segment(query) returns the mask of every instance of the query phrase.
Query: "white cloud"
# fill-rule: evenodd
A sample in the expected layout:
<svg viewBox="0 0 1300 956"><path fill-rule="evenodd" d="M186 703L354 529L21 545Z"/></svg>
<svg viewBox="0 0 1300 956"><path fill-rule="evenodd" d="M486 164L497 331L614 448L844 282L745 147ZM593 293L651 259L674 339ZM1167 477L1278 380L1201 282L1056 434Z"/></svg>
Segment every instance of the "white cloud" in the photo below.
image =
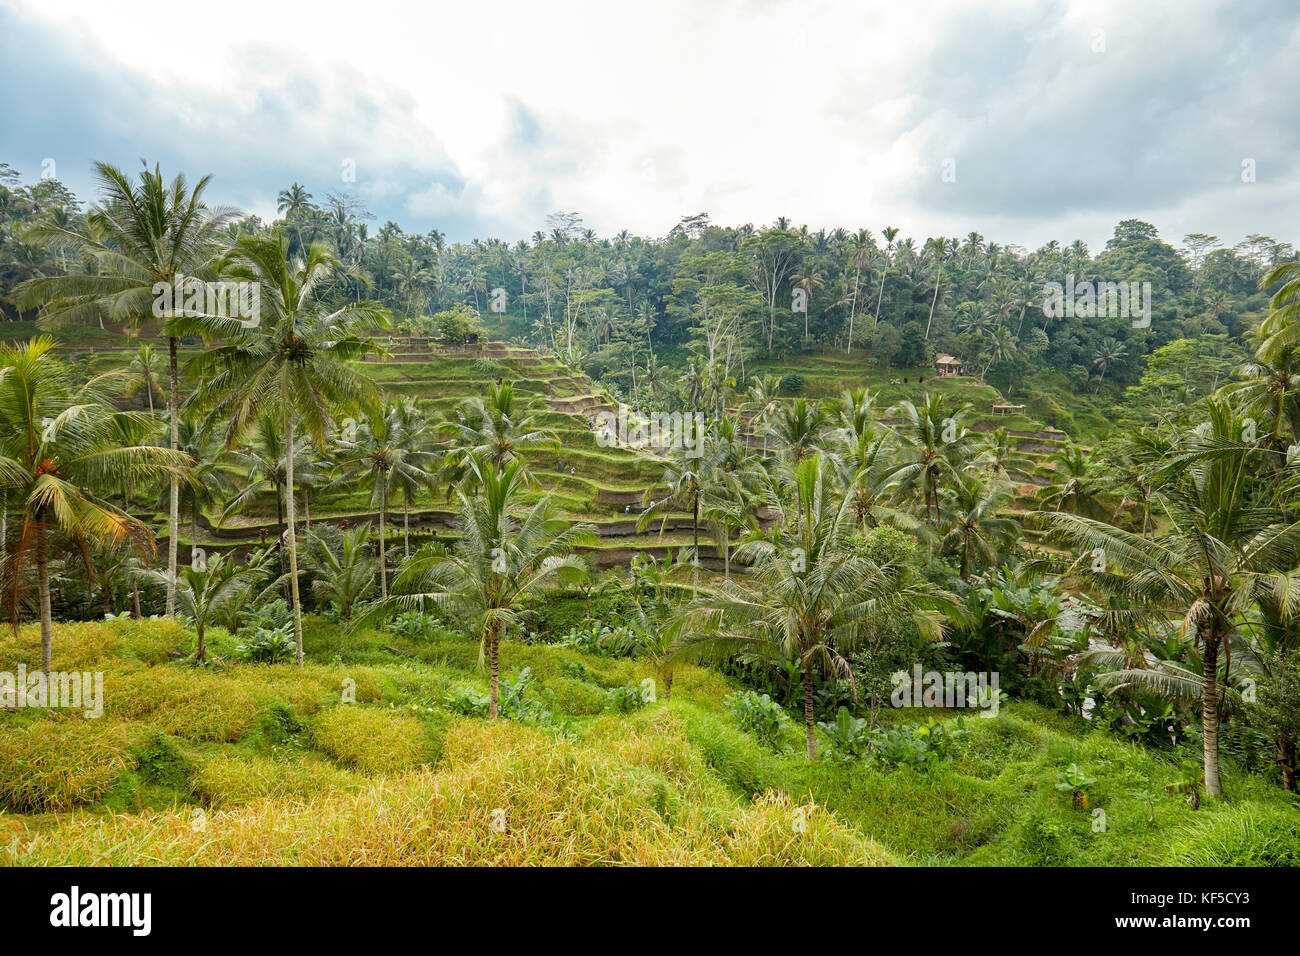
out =
<svg viewBox="0 0 1300 956"><path fill-rule="evenodd" d="M292 166L300 179L319 191L346 186L337 177L344 157L357 160L356 194L404 226L516 237L531 233L550 209L578 209L596 230L662 234L682 215L707 210L718 223L767 222L782 214L817 227L897 224L913 236L971 231L1032 246L1076 228L1093 244L1105 238L1131 192L1117 188L1118 202L1086 197L1067 209L1051 188L1082 174L1088 143L1070 110L1123 99L1189 139L1197 134L1194 103L1214 94L1216 62L1201 63L1206 89L1173 90L1188 102L1153 103L1146 97L1156 69L1172 68L1183 49L1204 56L1222 43L1223 9L1216 1L1134 8L1119 0L1034 5L1014 0L880 4L668 0L655 4L485 2L434 7L378 1L309 7L229 0L214 25L210 9L153 0L95 8L70 0L42 0L23 11L91 51L101 47L124 75L138 77L177 131L236 137L253 131L256 149ZM1202 163L1147 209L1123 208L1120 215L1216 216L1217 202L1237 199L1198 181ZM1142 161L1138 156L1110 155L1095 176L1108 183ZM935 190L942 158L955 157L961 190ZM1061 136L1029 156L1025 133L1059 128ZM141 42L141 24L158 24L165 56ZM1088 49L1097 29L1106 31L1103 63ZM1235 130L1254 121L1247 110L1244 119L1210 118Z"/></svg>

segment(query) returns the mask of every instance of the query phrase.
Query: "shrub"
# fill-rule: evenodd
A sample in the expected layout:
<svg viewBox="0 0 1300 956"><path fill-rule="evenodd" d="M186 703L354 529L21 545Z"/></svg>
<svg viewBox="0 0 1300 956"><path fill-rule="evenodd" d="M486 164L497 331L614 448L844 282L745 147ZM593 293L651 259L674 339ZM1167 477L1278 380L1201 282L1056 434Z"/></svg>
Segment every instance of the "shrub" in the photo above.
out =
<svg viewBox="0 0 1300 956"><path fill-rule="evenodd" d="M610 689L609 694L611 702L616 710L625 713L630 713L642 708L653 699L651 685L631 679L623 686Z"/></svg>
<svg viewBox="0 0 1300 956"><path fill-rule="evenodd" d="M251 630L243 642L236 647L237 653L245 659L254 662L276 663L294 658L296 654L296 643L292 623L274 627L259 626Z"/></svg>
<svg viewBox="0 0 1300 956"><path fill-rule="evenodd" d="M425 641L429 640L440 630L433 616L416 610L411 610L397 616L384 627L386 631L409 639Z"/></svg>
<svg viewBox="0 0 1300 956"><path fill-rule="evenodd" d="M744 691L731 694L725 702L740 729L757 737L760 741L773 750L790 749L782 746L781 736L784 728L790 720L784 709L767 694L759 694L753 691Z"/></svg>
<svg viewBox="0 0 1300 956"><path fill-rule="evenodd" d="M7 720L0 736L0 808L19 813L65 811L99 801L130 763L129 751L136 733L129 725L104 718L94 719L42 719L15 726L16 721Z"/></svg>
<svg viewBox="0 0 1300 956"><path fill-rule="evenodd" d="M818 726L823 732L826 738L826 753L830 758L845 761L858 760L870 750L871 739L866 718L854 718L845 706L839 706L835 722L818 722Z"/></svg>
<svg viewBox="0 0 1300 956"><path fill-rule="evenodd" d="M336 767L318 758L306 757L293 760L278 760L252 754L237 754L221 751L202 761L194 772L191 784L194 794L211 808L223 809L244 805L263 798L302 798L322 793L357 788L365 783L364 777Z"/></svg>
<svg viewBox="0 0 1300 956"><path fill-rule="evenodd" d="M932 718L925 724L908 726L885 726L877 728L872 735L872 754L886 767L907 767L926 772L943 763L951 762L953 758L953 742L969 733L962 717L948 723Z"/></svg>
<svg viewBox="0 0 1300 956"><path fill-rule="evenodd" d="M588 682L571 677L559 677L548 680L548 688L554 693L557 706L565 713L575 716L587 716L602 712L609 702L608 693Z"/></svg>

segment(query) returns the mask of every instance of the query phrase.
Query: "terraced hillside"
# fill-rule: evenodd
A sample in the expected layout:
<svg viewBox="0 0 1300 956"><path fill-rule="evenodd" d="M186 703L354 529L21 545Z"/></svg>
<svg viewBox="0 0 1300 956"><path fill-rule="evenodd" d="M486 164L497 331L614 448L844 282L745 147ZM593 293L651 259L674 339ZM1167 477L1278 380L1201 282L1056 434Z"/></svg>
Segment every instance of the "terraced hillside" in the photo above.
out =
<svg viewBox="0 0 1300 956"><path fill-rule="evenodd" d="M692 542L691 520L687 514L671 514L661 530L659 521L641 533L636 526L647 489L657 490L665 460L651 447L602 446L593 423L602 412L618 412L618 404L584 374L573 372L552 355L495 341L464 348L439 348L426 339L394 338L386 344L388 355L361 363L364 372L391 394L410 396L427 412L446 416L463 400L486 393L488 385L499 377L544 406L537 423L555 432L560 446L529 451L529 467L540 483L532 498L548 492L571 517L593 524L600 540L583 550L598 568L625 566L638 551L660 557ZM181 560L188 560L192 544L210 551L244 551L273 542L280 529L274 499L268 494L260 497L241 513L221 520L215 511L201 510L182 519ZM391 506L389 540L403 548L404 528L411 550L430 540L452 540L455 508L447 499L425 492L413 501L408 515L397 502ZM323 520L348 523L378 521L367 489L333 490L312 489L300 493L304 524ZM135 346L66 349L67 356L92 375L121 367L135 351ZM707 569L723 569L721 552L701 530L701 564ZM162 512L150 516L164 546L166 523ZM182 348L182 362L195 350Z"/></svg>
<svg viewBox="0 0 1300 956"><path fill-rule="evenodd" d="M618 403L603 389L550 354L498 341L449 349L421 338L393 338L386 343L387 355L362 362L365 372L391 394L410 396L427 412L446 415L468 397L485 394L489 383L499 378L545 406L537 421L560 437L559 447L530 451L529 464L540 485L535 494L550 493L566 512L597 527L598 543L583 549L598 568L624 567L639 552L662 556L691 542L691 519L686 513L672 514L660 533L659 521L642 533L635 528L647 488L657 492L665 461L658 448L603 446L593 424L601 413L618 413ZM748 372L800 380L780 401L793 401L796 397L833 398L849 388L870 388L882 423L895 425L887 410L902 399L921 402L928 391L943 394L953 406L970 403L972 427L982 433L1004 428L1018 455L1033 467L1013 474L1021 483L1010 510L1022 516L1041 506L1035 492L1052 481L1054 466L1049 457L1066 446L1068 435L1023 413L1006 415L992 411L1000 393L970 376L936 377L931 369L900 369L884 374L864 356L849 357L836 353L754 363ZM214 551L243 550L273 542L279 530L274 500L268 494L241 513L220 521L215 513L201 511L182 528L182 557L188 557L190 544ZM429 540L452 540L455 510L447 500L425 492L404 512L399 502L391 507L389 541L412 549ZM376 522L367 489L311 491L302 494L305 521ZM122 366L136 348L95 345L67 349L68 356L91 374ZM700 562L709 570L723 570L722 549L702 530ZM1026 522L1025 543L1051 551L1038 530ZM737 404L730 411L749 424L748 410ZM155 525L166 529L162 514L156 514ZM182 349L182 360L195 350Z"/></svg>
<svg viewBox="0 0 1300 956"><path fill-rule="evenodd" d="M932 368L894 369L883 375L866 354L850 357L838 352L753 363L750 374L771 375L785 381L790 375L799 378L799 393L783 394L781 401L794 401L796 397L832 399L849 389L868 388L874 397L874 408L884 425L898 425L900 420L889 415L889 408L906 399L920 405L928 392L943 395L952 408L968 403L973 407L968 419L973 430L987 434L1003 428L1018 457L1026 460L1033 468L1010 473L1020 484L1008 510L1019 518L1043 506L1036 496L1039 488L1052 483L1057 468L1051 457L1068 446L1070 435L1025 413L1006 414L992 410L1004 398L996 389L972 376L937 376ZM1044 541L1042 532L1027 521L1024 536L1026 545L1053 552L1058 550Z"/></svg>

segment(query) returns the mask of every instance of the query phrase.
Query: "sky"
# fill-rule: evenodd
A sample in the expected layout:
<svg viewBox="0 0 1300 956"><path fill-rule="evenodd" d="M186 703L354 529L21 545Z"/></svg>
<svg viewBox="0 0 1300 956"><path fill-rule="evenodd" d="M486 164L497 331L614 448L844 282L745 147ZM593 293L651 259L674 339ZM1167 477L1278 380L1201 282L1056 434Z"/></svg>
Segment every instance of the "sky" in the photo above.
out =
<svg viewBox="0 0 1300 956"><path fill-rule="evenodd" d="M1052 239L1100 248L1121 218L1147 219L1175 244L1188 232L1212 232L1230 245L1252 232L1300 245L1300 96L1300 5L1291 0L1144 2L1097 0L899 2L715 0L391 3L386 0L299 3L0 0L0 158L31 179L53 173L83 198L94 197L91 161L213 177L208 198L272 220L278 191L297 180L321 203L329 193L353 196L375 215L371 230L391 218L409 233L438 228L453 242L492 236L514 241L544 228L547 213L574 210L599 234L664 235L682 217L706 211L718 225L769 224L781 215L816 229L898 226L906 237L969 234L1033 249Z"/></svg>

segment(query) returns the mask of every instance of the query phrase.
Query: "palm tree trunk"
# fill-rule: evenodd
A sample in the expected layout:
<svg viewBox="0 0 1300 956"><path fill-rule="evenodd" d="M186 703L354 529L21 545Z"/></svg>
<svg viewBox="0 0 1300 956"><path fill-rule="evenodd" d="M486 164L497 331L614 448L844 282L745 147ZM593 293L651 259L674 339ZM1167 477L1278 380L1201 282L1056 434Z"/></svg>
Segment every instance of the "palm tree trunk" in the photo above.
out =
<svg viewBox="0 0 1300 956"><path fill-rule="evenodd" d="M381 583L381 599L386 599L388 595L387 580L386 548L385 533L387 496L386 495L386 475L381 473L379 477L380 489L379 530L379 559Z"/></svg>
<svg viewBox="0 0 1300 956"><path fill-rule="evenodd" d="M403 488L403 557L409 559L410 554L409 547L409 488Z"/></svg>
<svg viewBox="0 0 1300 956"><path fill-rule="evenodd" d="M1212 623L1206 636L1203 663L1202 719L1204 752L1204 771L1207 796L1213 798L1222 797L1219 767L1218 728L1218 704L1219 692L1217 680L1217 661L1220 639L1217 627Z"/></svg>
<svg viewBox="0 0 1300 956"><path fill-rule="evenodd" d="M489 720L496 720L498 715L498 685L499 663L499 644L497 636L496 621L489 625L488 635L490 664L490 679Z"/></svg>
<svg viewBox="0 0 1300 956"><path fill-rule="evenodd" d="M813 701L813 677L811 669L806 660L803 665L804 703L804 711L806 738L807 754L809 760L814 762L817 758L817 747L816 743Z"/></svg>
<svg viewBox="0 0 1300 956"><path fill-rule="evenodd" d="M1286 791L1293 793L1297 792L1296 776L1297 764L1297 752L1296 741L1292 738L1284 738L1277 741L1276 746L1276 759L1281 771L1283 786Z"/></svg>
<svg viewBox="0 0 1300 956"><path fill-rule="evenodd" d="M48 684L52 660L52 635L51 602L48 563L48 547L46 533L42 527L36 530L36 557L39 597L39 610L40 618L42 671Z"/></svg>
<svg viewBox="0 0 1300 956"><path fill-rule="evenodd" d="M196 622L197 645L196 650L196 663L202 663L206 660L205 637L205 631L204 626L200 623Z"/></svg>
<svg viewBox="0 0 1300 956"><path fill-rule="evenodd" d="M301 608L300 602L296 548L294 479L295 448L294 443L294 418L289 405L286 401L285 412L285 431L287 438L286 467L287 542L289 555L290 581L296 650L296 662L301 668L304 663Z"/></svg>
<svg viewBox="0 0 1300 956"><path fill-rule="evenodd" d="M166 589L166 614L171 617L175 612L175 584L177 571L179 508L179 479L173 474L170 480L168 559L168 581ZM179 394L178 339L174 336L168 336L170 392L169 406L170 424L170 449L175 453L179 446Z"/></svg>
<svg viewBox="0 0 1300 956"><path fill-rule="evenodd" d="M925 334L924 338L928 340L934 313L937 302L937 296L939 291L942 275L942 262L936 280L936 286L933 297Z"/></svg>
<svg viewBox="0 0 1300 956"><path fill-rule="evenodd" d="M134 603L134 615L137 620L142 618L139 594L138 580L133 577L132 584Z"/></svg>
<svg viewBox="0 0 1300 956"><path fill-rule="evenodd" d="M665 673L664 679L665 683L664 700L667 701L671 698L671 694L673 681L673 672L670 670Z"/></svg>

